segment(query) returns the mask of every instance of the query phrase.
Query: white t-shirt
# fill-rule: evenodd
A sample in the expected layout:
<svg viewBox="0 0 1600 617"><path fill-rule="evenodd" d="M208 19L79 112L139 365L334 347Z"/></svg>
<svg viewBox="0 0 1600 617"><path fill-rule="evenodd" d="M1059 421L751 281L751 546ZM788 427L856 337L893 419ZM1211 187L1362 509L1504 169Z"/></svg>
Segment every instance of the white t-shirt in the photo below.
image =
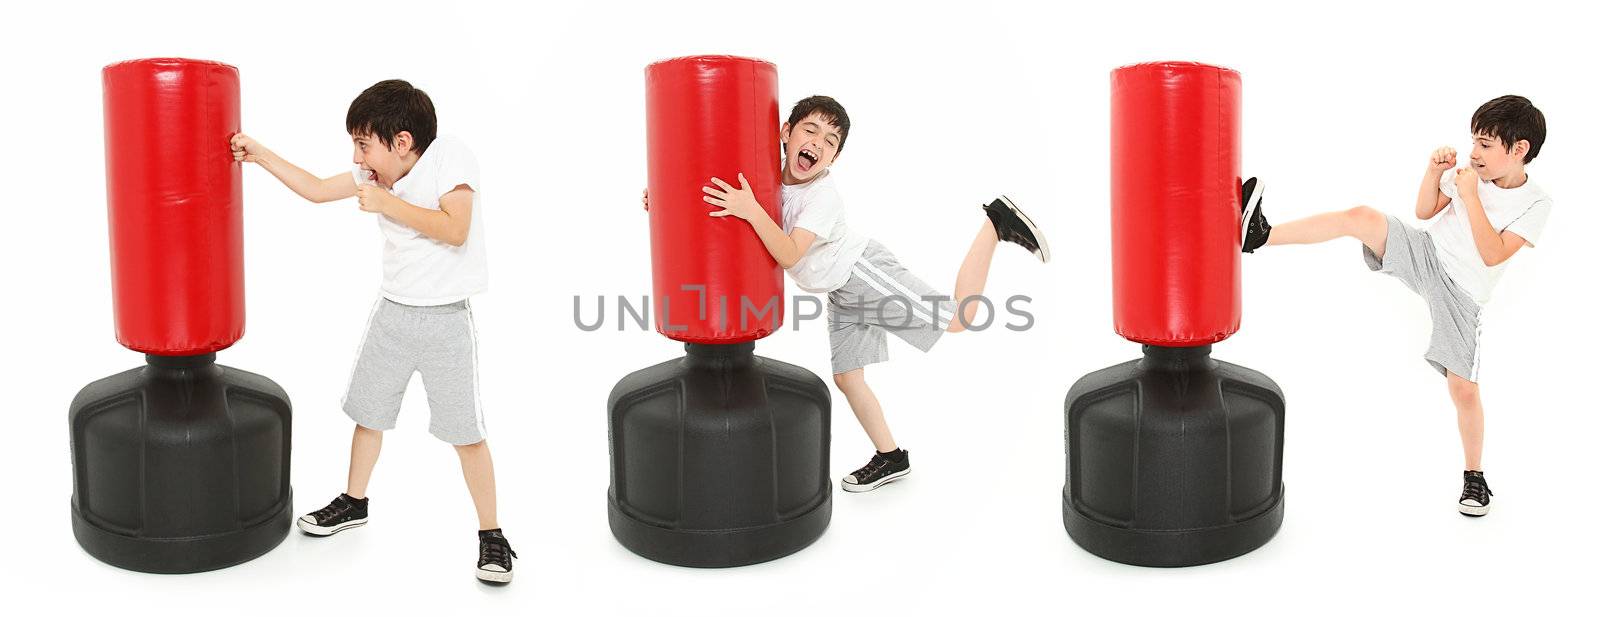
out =
<svg viewBox="0 0 1600 617"><path fill-rule="evenodd" d="M1484 264L1473 237L1466 207L1460 200L1452 171L1446 171L1440 182L1440 189L1451 201L1427 229L1433 238L1437 254L1447 274L1480 305L1487 303L1490 293L1509 261L1491 267ZM1478 194L1487 218L1497 233L1509 230L1525 239L1528 247L1534 246L1549 216L1552 205L1551 198L1529 179L1518 188L1504 189L1490 182L1479 182Z"/></svg>
<svg viewBox="0 0 1600 617"><path fill-rule="evenodd" d="M486 290L487 276L483 222L484 218L476 159L463 142L454 137L440 136L434 140L409 172L395 183L390 192L411 205L438 211L440 198L462 184L472 188L471 218L466 241L458 247L435 240L386 216L378 216L378 225L384 237L382 293L388 300L414 306L430 306L454 303ZM352 172L358 185L366 183L358 165Z"/></svg>
<svg viewBox="0 0 1600 617"><path fill-rule="evenodd" d="M785 233L791 233L796 228L805 229L815 234L816 238L806 252L788 272L800 288L810 293L827 293L842 287L849 278L852 267L864 252L868 242L866 237L853 233L846 224L843 201L836 189L830 172L825 170L821 176L803 184L782 186L782 227Z"/></svg>

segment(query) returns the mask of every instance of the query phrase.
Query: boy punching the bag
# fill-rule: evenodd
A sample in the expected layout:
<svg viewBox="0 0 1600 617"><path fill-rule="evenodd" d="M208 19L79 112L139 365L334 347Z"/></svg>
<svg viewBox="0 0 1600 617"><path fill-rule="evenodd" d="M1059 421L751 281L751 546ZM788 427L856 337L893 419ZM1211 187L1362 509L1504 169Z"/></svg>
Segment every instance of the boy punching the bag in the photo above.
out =
<svg viewBox="0 0 1600 617"><path fill-rule="evenodd" d="M421 372L431 411L430 434L454 446L477 511L479 548L476 576L487 583L509 583L515 555L497 522L494 473L478 389L477 338L468 298L487 289L482 203L476 158L460 139L438 135L434 106L426 93L401 80L385 80L363 91L349 106L345 124L353 144L353 169L321 179L295 166L242 132L231 139L235 159L260 165L304 199L318 204L356 197L362 211L374 213L384 240L382 293L371 311L343 403L344 412L355 422L346 490L324 508L298 518L297 525L308 535L321 537L366 524L368 517L367 486L380 451L384 431L393 428L411 375Z"/></svg>

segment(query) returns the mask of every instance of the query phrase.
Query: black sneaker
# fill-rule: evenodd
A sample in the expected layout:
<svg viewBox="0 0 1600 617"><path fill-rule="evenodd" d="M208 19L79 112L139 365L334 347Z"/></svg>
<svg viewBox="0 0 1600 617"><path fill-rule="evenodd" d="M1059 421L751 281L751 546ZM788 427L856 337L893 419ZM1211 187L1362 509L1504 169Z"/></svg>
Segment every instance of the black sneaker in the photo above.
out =
<svg viewBox="0 0 1600 617"><path fill-rule="evenodd" d="M1265 185L1256 178L1251 178L1243 182L1241 189L1242 207L1241 226L1242 252L1251 253L1266 243L1270 233L1271 227L1266 220L1261 208L1261 204Z"/></svg>
<svg viewBox="0 0 1600 617"><path fill-rule="evenodd" d="M897 448L893 453L876 453L866 465L842 479L842 488L847 492L866 492L910 474L909 452Z"/></svg>
<svg viewBox="0 0 1600 617"><path fill-rule="evenodd" d="M1003 195L983 207L996 231L999 240L1017 244L1033 253L1044 263L1048 263L1050 256L1048 245L1042 234L1030 218L1012 203L1007 197Z"/></svg>
<svg viewBox="0 0 1600 617"><path fill-rule="evenodd" d="M304 515L297 520L298 527L305 533L313 536L324 537L354 527L366 525L368 517L368 498L363 498L358 500L342 493L327 506L317 511Z"/></svg>
<svg viewBox="0 0 1600 617"><path fill-rule="evenodd" d="M512 579L513 558L517 557L500 528L489 530L478 531L479 543L479 554L476 575L479 580L492 583L509 583Z"/></svg>
<svg viewBox="0 0 1600 617"><path fill-rule="evenodd" d="M1481 471L1470 471L1464 471L1464 480L1462 493L1458 503L1458 511L1465 516L1478 517L1486 515L1489 511L1492 494Z"/></svg>

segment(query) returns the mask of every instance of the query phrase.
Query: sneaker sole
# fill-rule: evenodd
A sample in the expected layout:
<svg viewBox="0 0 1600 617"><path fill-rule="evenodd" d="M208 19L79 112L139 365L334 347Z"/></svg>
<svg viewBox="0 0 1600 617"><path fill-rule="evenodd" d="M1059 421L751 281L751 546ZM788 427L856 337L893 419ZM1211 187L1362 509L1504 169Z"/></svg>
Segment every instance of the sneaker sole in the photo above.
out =
<svg viewBox="0 0 1600 617"><path fill-rule="evenodd" d="M1264 182L1257 177L1253 192L1248 197L1242 216L1240 229L1241 233L1240 238L1242 246L1248 234L1248 229L1251 221L1259 209L1264 191Z"/></svg>
<svg viewBox="0 0 1600 617"><path fill-rule="evenodd" d="M498 572L480 569L476 569L476 576L478 580L493 583L511 583L513 575L511 571L503 572Z"/></svg>
<svg viewBox="0 0 1600 617"><path fill-rule="evenodd" d="M1013 214L1015 214L1025 225L1038 243L1041 261L1043 263L1048 263L1050 258L1050 252L1048 243L1042 233L1030 218L1016 206L1007 196L1001 195L999 198Z"/></svg>
<svg viewBox="0 0 1600 617"><path fill-rule="evenodd" d="M1481 517L1485 515L1489 512L1490 505L1476 506L1472 506L1464 504L1458 504L1458 511L1465 516L1474 517Z"/></svg>
<svg viewBox="0 0 1600 617"><path fill-rule="evenodd" d="M910 473L911 469L906 469L886 476L870 484L865 485L841 482L842 489L847 492L857 493L870 491L880 487L888 483L902 478Z"/></svg>
<svg viewBox="0 0 1600 617"><path fill-rule="evenodd" d="M365 525L367 521L366 519L351 521L332 526L320 526L307 522L302 519L297 519L296 523L299 529L304 533L312 536L321 537L326 537L347 529L360 526Z"/></svg>

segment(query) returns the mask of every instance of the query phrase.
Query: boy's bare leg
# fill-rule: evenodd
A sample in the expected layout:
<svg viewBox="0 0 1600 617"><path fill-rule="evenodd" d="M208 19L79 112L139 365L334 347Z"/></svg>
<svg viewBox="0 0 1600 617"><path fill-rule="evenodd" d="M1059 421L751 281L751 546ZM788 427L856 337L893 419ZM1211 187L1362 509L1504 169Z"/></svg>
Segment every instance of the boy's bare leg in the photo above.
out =
<svg viewBox="0 0 1600 617"><path fill-rule="evenodd" d="M834 375L835 384L845 395L850 406L878 452L891 452L898 449L883 415L881 405L864 380L864 369L856 369Z"/></svg>
<svg viewBox="0 0 1600 617"><path fill-rule="evenodd" d="M346 494L355 499L363 499L381 450L383 432L367 428L357 424L352 437L350 460L347 482Z"/></svg>
<svg viewBox="0 0 1600 617"><path fill-rule="evenodd" d="M1457 412L1458 427L1463 447L1465 470L1482 471L1481 461L1484 435L1484 415L1478 385L1452 372L1447 375L1448 390Z"/></svg>
<svg viewBox="0 0 1600 617"><path fill-rule="evenodd" d="M952 333L964 331L967 325L974 322L980 302L963 303L965 298L981 295L985 287L993 256L999 241L997 233L991 221L985 218L958 271L953 298L961 314L951 320L946 331ZM879 450L889 452L892 448ZM887 438L887 427L884 433Z"/></svg>
<svg viewBox="0 0 1600 617"><path fill-rule="evenodd" d="M455 446L462 467L463 475L475 506L481 530L498 529L495 483L493 463L486 440L471 445Z"/></svg>
<svg viewBox="0 0 1600 617"><path fill-rule="evenodd" d="M1319 243L1342 237L1352 237L1359 240L1381 259L1384 255L1388 230L1387 216L1377 210L1366 206L1358 206L1347 210L1330 212L1272 226L1266 245L1308 244Z"/></svg>

